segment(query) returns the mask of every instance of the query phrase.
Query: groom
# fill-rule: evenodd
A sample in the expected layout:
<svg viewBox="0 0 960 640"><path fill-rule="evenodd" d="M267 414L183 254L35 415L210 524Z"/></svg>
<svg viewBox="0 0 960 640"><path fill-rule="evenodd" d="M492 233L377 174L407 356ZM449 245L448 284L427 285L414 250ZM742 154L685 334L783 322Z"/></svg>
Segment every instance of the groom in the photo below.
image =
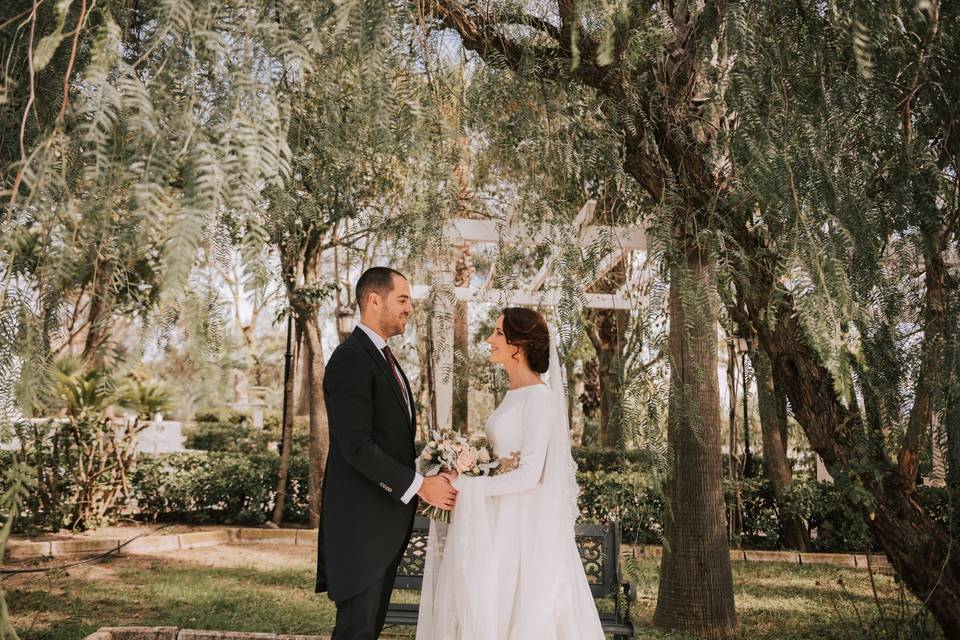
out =
<svg viewBox="0 0 960 640"><path fill-rule="evenodd" d="M446 476L423 477L415 472L416 411L409 382L386 342L389 337L403 334L408 316L413 312L409 283L403 275L391 268L375 267L363 272L355 289L361 320L351 336L336 348L326 366L323 386L329 422L330 443L321 509L316 592L326 591L338 610L332 640L375 640L382 630L397 569L411 534L418 496L430 504L449 510L453 507L456 493Z"/></svg>

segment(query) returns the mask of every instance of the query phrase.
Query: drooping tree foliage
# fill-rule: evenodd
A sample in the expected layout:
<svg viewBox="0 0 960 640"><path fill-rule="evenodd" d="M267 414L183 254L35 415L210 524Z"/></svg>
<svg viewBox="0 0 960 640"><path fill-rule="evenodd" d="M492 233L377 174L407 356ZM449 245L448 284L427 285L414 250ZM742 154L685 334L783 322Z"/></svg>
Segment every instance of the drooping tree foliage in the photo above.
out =
<svg viewBox="0 0 960 640"><path fill-rule="evenodd" d="M712 362L696 338L715 331L710 290L718 286L730 314L754 334L788 396L790 410L915 594L924 602L949 638L959 633L954 542L914 500L921 456L934 424L953 416L947 394L955 392L950 332L954 319L948 301L956 298L957 7L934 3L653 3L645 7L565 1L528 5L438 1L421 6L436 27L457 32L464 46L512 81L592 88L598 113L621 137L622 168L649 194L655 232L671 273L672 401L671 440L675 461L674 498L701 478L702 469L688 463L713 450L715 394L697 373ZM683 532L710 530L707 521L687 520L689 508L719 484L719 469L697 490L673 502L656 621L711 637L729 637L735 625L731 604L714 606L716 594L729 593L729 580L704 595L686 577L724 574L702 570L709 549L694 550Z"/></svg>
<svg viewBox="0 0 960 640"><path fill-rule="evenodd" d="M521 222L567 225L587 198L596 198L605 223L650 225L651 252L660 271L620 353L609 354L625 388L613 407L645 429L659 426L659 404L631 405L631 395L659 398L661 382L635 373L661 367L670 377L668 514L656 623L712 638L730 638L736 627L720 485L715 342L720 306L747 337L764 378L768 417L790 412L902 577L950 639L960 637L960 516L960 349L957 178L960 10L956 3L777 0L770 2L447 1L400 2L296 0L291 2L10 0L0 10L0 179L3 207L0 213L0 430L25 413L55 407L54 360L72 354L94 370L121 362L130 349L130 327L162 342L186 330L198 360L215 360L223 337L218 296L194 268L239 246L251 287L278 285L268 257L279 253L279 278L308 343L314 383L323 369L316 312L324 294L324 251L372 228L418 259L443 254L442 223L465 208L456 170L469 153L478 212L513 209ZM527 281L530 262L550 257L562 295L560 327L569 347L583 320L578 300L611 241L581 248L573 234L559 231L551 244L527 255L506 246L497 263L498 286ZM931 447L942 450L953 514L946 530L921 508L915 494ZM3 497L3 539L27 471L19 468ZM618 316L592 318L600 350L620 331ZM661 344L659 306L671 310L665 361L648 360ZM312 412L314 459L323 457L323 417Z"/></svg>
<svg viewBox="0 0 960 640"><path fill-rule="evenodd" d="M916 501L921 459L930 446L933 427L951 413L951 372L958 287L957 127L960 14L955 3L848 3L834 5L782 3L736 7L728 15L732 46L739 53L733 72L738 126L730 132L731 153L738 166L735 204L719 229L730 237L728 272L736 291L736 302L783 385L794 416L909 587L928 608L948 638L960 637L960 567L955 540Z"/></svg>
<svg viewBox="0 0 960 640"><path fill-rule="evenodd" d="M192 269L217 243L214 221L224 209L252 213L263 185L281 180L290 170L280 75L295 68L295 83L311 70L317 19L332 12L328 3L288 2L282 15L274 3L165 1L161 2L40 2L13 0L0 8L0 253L0 410L0 438L9 439L12 424L35 412L57 412L54 360L61 355L80 355L91 372L117 364L137 341L116 328L136 323L149 338L170 339L175 323L201 346L191 357L215 356L222 337L216 293L193 280ZM32 470L19 464L6 471L2 538L8 532ZM96 443L101 421L76 422L83 442ZM3 637L13 634L2 615Z"/></svg>

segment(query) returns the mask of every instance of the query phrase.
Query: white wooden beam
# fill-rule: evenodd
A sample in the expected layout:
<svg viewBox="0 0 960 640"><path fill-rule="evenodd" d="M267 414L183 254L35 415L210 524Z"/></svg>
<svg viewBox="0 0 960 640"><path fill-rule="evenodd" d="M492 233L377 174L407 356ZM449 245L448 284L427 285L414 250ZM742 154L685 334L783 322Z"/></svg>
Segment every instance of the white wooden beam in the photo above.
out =
<svg viewBox="0 0 960 640"><path fill-rule="evenodd" d="M519 241L538 243L551 240L553 234L550 227L531 228L525 225L507 226L493 220L479 220L460 218L451 221L448 225L448 233L453 241L467 241L479 243L502 243L513 244ZM647 246L645 230L641 227L632 227L591 225L584 228L581 242L585 245L593 244L603 239L610 238L616 243L617 247L624 251L645 250Z"/></svg>
<svg viewBox="0 0 960 640"><path fill-rule="evenodd" d="M596 208L596 201L591 199L585 202L574 218L572 225L576 231L578 238L581 238L586 227L592 219ZM553 268L553 257L549 255L539 270L530 283L529 290L533 292L539 291L549 276Z"/></svg>
<svg viewBox="0 0 960 640"><path fill-rule="evenodd" d="M533 292L519 290L491 289L484 291L469 287L457 287L453 289L458 300L469 302L483 302L492 304L515 305L528 305L533 306L540 305L555 306L560 303L560 292L556 290ZM584 297L587 308L628 310L632 308L630 301L622 296L605 293L586 293ZM430 287L425 285L413 285L412 292L414 299L422 299L428 296Z"/></svg>

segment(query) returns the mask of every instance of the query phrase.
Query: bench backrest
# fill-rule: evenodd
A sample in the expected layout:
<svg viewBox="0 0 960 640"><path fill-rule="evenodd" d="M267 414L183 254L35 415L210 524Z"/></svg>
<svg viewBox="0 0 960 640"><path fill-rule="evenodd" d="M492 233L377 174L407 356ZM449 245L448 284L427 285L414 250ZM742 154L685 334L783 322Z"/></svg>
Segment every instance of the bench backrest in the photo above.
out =
<svg viewBox="0 0 960 640"><path fill-rule="evenodd" d="M618 523L610 523L606 525L594 524L577 524L576 529L576 540L580 557L593 595L596 599L616 594L621 578L619 568L620 532ZM409 589L418 590L422 589L423 575L430 521L426 518L417 515L414 525L413 533L398 570L394 585L398 589Z"/></svg>

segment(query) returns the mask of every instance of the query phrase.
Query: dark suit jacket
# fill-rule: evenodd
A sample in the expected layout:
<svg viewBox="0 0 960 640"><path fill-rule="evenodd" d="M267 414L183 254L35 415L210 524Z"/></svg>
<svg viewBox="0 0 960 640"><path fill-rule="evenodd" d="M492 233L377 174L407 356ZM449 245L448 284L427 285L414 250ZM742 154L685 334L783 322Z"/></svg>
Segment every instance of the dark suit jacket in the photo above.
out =
<svg viewBox="0 0 960 640"><path fill-rule="evenodd" d="M414 447L416 416L409 413L399 385L383 355L361 329L357 328L349 338L337 347L326 365L323 386L329 423L330 443L325 475L320 524L316 591L328 593L333 601L342 601L360 593L380 577L409 541L417 503L416 496L406 505L400 500L414 480L416 455ZM400 372L412 402L413 398L406 376Z"/></svg>

